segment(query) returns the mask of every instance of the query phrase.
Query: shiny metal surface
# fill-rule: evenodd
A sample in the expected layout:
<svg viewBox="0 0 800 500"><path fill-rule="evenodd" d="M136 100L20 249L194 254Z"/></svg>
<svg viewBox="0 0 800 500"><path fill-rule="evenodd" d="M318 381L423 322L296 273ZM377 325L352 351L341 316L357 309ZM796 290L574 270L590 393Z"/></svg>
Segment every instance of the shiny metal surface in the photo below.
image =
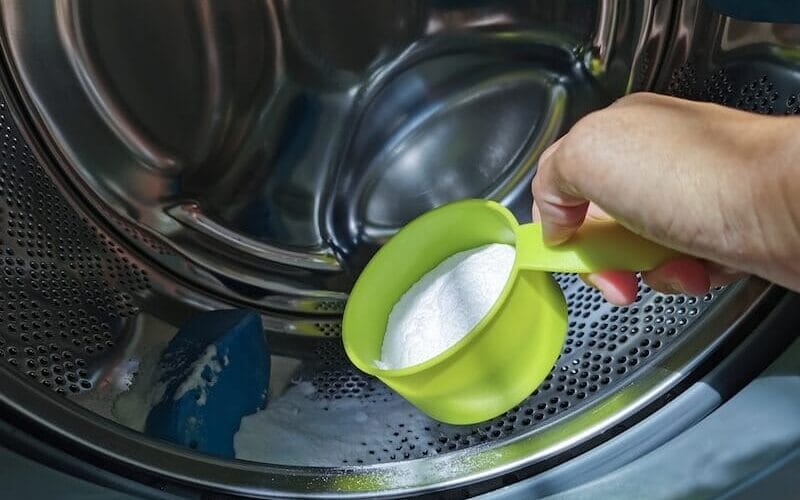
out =
<svg viewBox="0 0 800 500"><path fill-rule="evenodd" d="M500 199L524 219L531 205L527 187L538 153L577 118L632 89L649 88L702 99L717 80L683 78L687 61L696 75L713 74L724 20L689 2L606 2L391 3L213 2L6 1L0 2L4 64L0 120L6 135L0 153L0 230L16 232L0 248L14 250L0 290L14 309L1 325L0 404L20 419L97 461L215 490L258 496L398 496L460 488L525 469L544 467L597 440L659 400L721 347L735 341L737 328L774 290L754 278L701 299L664 297L643 288L634 306L614 309L572 276L558 276L570 305L570 334L550 379L515 410L481 426L453 427L431 422L375 380L357 373L341 354L339 316L350 282L374 249L414 213L461 196L485 196ZM269 413L287 402L297 406L290 429L277 427L265 439L289 435L258 463L214 459L139 434L151 358L193 312L231 304L259 306L273 352ZM53 398L57 375L38 358L51 346L84 360L75 370L78 390ZM741 89L730 80L721 88L743 100L767 89L748 87L755 74L744 73ZM788 89L796 80L793 61L784 56L773 67ZM23 308L64 321L49 327L19 316ZM764 54L759 46L733 48L744 68L759 68L760 59L745 59L748 50ZM792 109L782 87L774 112ZM28 296L43 282L58 294ZM88 325L108 323L98 341ZM98 292L113 303L95 305Z"/></svg>
<svg viewBox="0 0 800 500"><path fill-rule="evenodd" d="M98 209L112 213L117 228L138 232L172 251L169 256L134 237L132 244L170 271L227 299L262 307L302 313L341 311L344 298L360 268L380 244L408 220L430 208L463 197L491 197L511 206L523 220L529 218L529 183L538 153L580 116L653 79L671 14L668 2L584 1L442 2L311 2L139 1L6 1L2 3L4 32L13 69L40 127L74 183Z"/></svg>
<svg viewBox="0 0 800 500"><path fill-rule="evenodd" d="M680 2L676 19L675 40L665 55L663 68L658 78L658 87L675 96L713 102L763 114L800 114L800 85L797 78L797 48L800 44L800 26L793 24L760 23L746 22L718 15L704 8L701 1ZM699 24L708 28L701 30L694 29Z"/></svg>

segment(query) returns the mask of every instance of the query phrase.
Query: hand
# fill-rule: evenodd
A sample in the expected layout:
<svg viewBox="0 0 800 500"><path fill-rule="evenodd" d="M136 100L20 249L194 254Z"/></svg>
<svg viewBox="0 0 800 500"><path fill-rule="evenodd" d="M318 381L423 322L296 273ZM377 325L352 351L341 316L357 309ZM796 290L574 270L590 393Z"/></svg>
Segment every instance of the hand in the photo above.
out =
<svg viewBox="0 0 800 500"><path fill-rule="evenodd" d="M800 258L800 172L796 142L800 121L792 117L767 117L710 104L688 101L652 94L632 94L601 110L582 118L568 133L542 153L533 183L534 219L542 222L546 243L556 245L569 239L586 218L612 218L638 234L690 256L665 263L657 269L643 274L643 278L653 289L668 293L704 294L711 286L725 285L745 273L753 273L795 289L800 288ZM599 288L608 301L622 306L635 300L637 284L634 273L609 271L583 277L590 284Z"/></svg>

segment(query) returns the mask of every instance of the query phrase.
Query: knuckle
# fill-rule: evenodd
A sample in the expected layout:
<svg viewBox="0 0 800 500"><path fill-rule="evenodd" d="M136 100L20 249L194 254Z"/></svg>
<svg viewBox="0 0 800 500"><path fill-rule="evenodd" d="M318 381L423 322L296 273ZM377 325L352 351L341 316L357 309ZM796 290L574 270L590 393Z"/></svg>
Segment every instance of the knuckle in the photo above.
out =
<svg viewBox="0 0 800 500"><path fill-rule="evenodd" d="M592 161L592 151L596 150L602 129L599 125L600 120L593 114L585 117L578 121L565 138L560 149L559 149L557 158L554 158L558 170L561 175L566 175L574 169L581 170L586 165Z"/></svg>
<svg viewBox="0 0 800 500"><path fill-rule="evenodd" d="M658 101L664 98L664 96L651 92L644 91L625 95L617 100L614 104L634 104L649 103Z"/></svg>
<svg viewBox="0 0 800 500"><path fill-rule="evenodd" d="M535 200L538 196L538 193L542 190L540 185L541 181L540 179L541 177L537 171L537 173L533 178L531 184L531 190L533 194Z"/></svg>

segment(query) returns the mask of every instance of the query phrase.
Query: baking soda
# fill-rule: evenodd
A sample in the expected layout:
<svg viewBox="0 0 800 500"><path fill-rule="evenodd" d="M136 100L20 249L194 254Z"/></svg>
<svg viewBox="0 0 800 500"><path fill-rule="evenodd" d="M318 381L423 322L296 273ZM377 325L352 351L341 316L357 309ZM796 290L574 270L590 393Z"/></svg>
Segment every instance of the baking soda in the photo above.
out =
<svg viewBox="0 0 800 500"><path fill-rule="evenodd" d="M413 435L405 433L412 428L419 438L417 445L440 438L441 431L406 401L389 393L387 389L377 383L369 387L376 392L363 391L368 394L381 394L381 404L376 404L372 398L366 395L336 399L325 399L327 389L321 387L317 389L310 380L289 386L286 392L272 398L265 409L242 418L239 430L234 437L235 456L239 459L272 464L295 466L341 467L345 461L355 465L357 460L374 460L375 456L368 453L371 449L380 456L387 445L385 436L394 429L409 436L410 441L404 445L415 447ZM389 451L394 454L404 437L400 436ZM435 449L431 449L428 455L436 455ZM404 456L402 450L397 457ZM430 431L422 431L427 426Z"/></svg>
<svg viewBox="0 0 800 500"><path fill-rule="evenodd" d="M196 400L198 406L204 406L207 400L208 388L215 385L220 374L229 361L226 354L220 362L217 353L217 347L212 344L207 347L202 357L191 364L191 372L177 389L173 398L176 401L180 399L188 392L195 389L199 389L199 395ZM210 375L205 369L210 368Z"/></svg>
<svg viewBox="0 0 800 500"><path fill-rule="evenodd" d="M505 244L490 244L458 253L445 260L415 283L401 298L391 311L382 347L381 359L375 364L384 369L397 369L422 363L448 349L466 335L489 311L501 294L510 276L515 256L515 247Z"/></svg>

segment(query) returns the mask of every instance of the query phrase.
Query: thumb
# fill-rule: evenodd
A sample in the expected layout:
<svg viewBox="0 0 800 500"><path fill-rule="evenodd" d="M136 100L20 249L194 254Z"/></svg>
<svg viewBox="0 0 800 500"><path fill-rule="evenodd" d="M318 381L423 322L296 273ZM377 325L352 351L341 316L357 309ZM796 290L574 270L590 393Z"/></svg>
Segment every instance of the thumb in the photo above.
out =
<svg viewBox="0 0 800 500"><path fill-rule="evenodd" d="M566 241L574 234L581 225L586 217L589 203L586 199L569 194L562 189L563 182L559 174L558 162L559 158L558 150L563 138L550 146L541 156L537 171L533 181L532 188L534 203L534 220L541 223L545 243L549 245L557 245Z"/></svg>

